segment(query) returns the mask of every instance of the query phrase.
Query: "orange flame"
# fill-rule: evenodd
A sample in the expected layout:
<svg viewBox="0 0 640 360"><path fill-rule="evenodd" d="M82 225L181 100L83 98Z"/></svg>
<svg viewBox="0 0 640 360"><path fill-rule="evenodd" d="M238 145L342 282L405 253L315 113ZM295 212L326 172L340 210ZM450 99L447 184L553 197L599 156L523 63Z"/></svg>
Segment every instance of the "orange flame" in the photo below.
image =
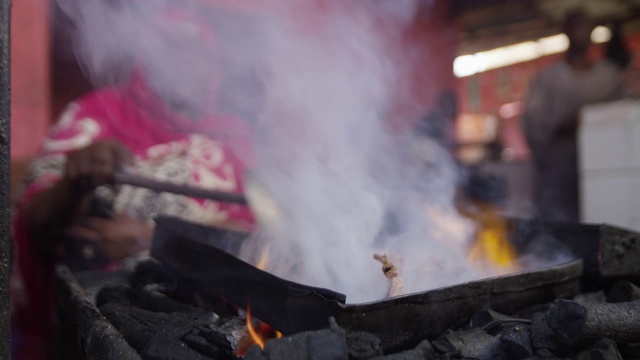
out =
<svg viewBox="0 0 640 360"><path fill-rule="evenodd" d="M251 346L255 344L256 345L263 349L267 340L276 338L277 339L282 338L283 335L268 324L264 323L257 319L252 319L250 306L247 307L246 318L247 334L241 339L237 345L236 356L243 357Z"/></svg>
<svg viewBox="0 0 640 360"><path fill-rule="evenodd" d="M264 349L264 340L260 334L253 328L253 325L251 321L251 316L250 307L248 307L247 310L246 319L247 329L254 343L260 347L262 349Z"/></svg>
<svg viewBox="0 0 640 360"><path fill-rule="evenodd" d="M259 259L256 265L256 269L257 268L264 271L266 270L269 262L269 247L265 246L263 249Z"/></svg>
<svg viewBox="0 0 640 360"><path fill-rule="evenodd" d="M476 235L475 241L468 255L468 259L482 265L489 264L492 271L502 274L515 271L519 269L516 261L518 257L517 252L510 242L508 233L507 224L504 218L494 209L488 206L480 207L480 214L476 214L475 218L479 224L479 229Z"/></svg>

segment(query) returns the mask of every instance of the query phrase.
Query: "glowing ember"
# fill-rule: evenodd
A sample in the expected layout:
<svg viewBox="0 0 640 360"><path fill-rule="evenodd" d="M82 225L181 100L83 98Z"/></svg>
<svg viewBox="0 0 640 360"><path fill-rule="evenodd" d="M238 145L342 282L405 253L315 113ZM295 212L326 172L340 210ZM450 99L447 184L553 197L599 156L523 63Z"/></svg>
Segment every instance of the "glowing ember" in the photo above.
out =
<svg viewBox="0 0 640 360"><path fill-rule="evenodd" d="M475 217L479 225L479 229L476 235L475 241L468 255L468 259L484 267L488 265L492 271L502 274L515 271L519 268L516 262L518 256L516 251L510 242L508 235L507 224L503 217L492 208L485 205Z"/></svg>

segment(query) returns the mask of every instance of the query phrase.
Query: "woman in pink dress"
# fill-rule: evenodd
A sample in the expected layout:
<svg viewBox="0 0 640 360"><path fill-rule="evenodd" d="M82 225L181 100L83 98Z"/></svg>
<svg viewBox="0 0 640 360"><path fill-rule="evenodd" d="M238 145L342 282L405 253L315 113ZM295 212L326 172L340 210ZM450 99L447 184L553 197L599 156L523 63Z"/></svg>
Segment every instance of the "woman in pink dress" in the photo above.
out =
<svg viewBox="0 0 640 360"><path fill-rule="evenodd" d="M12 340L13 354L15 359L45 359L51 356L55 320L53 302L53 266L60 258L62 245L71 239L77 244L83 244L109 261L109 267L118 267L122 260L143 252L149 248L153 231L153 218L159 215L177 216L192 222L251 231L254 221L251 212L246 206L221 203L126 186L113 186L110 182L115 171L129 171L149 178L221 191L243 193L243 172L251 163L251 135L248 125L234 115L217 113L214 106L219 78L208 57L206 67L210 72L205 78L201 73L184 76L185 84L175 84L176 88L182 85L200 87L189 92L203 95L201 99L180 99L181 91L165 91L143 66L124 84L95 91L70 104L45 142L39 155L32 164L13 219L14 261L11 285L13 335ZM215 54L216 40L209 27L189 16L174 12L169 19L169 36L205 39L207 55ZM203 54L184 53L183 63L185 71L202 69ZM110 205L114 215L108 217L92 216L89 211L92 202L97 200ZM181 28L187 29L189 34L180 34Z"/></svg>

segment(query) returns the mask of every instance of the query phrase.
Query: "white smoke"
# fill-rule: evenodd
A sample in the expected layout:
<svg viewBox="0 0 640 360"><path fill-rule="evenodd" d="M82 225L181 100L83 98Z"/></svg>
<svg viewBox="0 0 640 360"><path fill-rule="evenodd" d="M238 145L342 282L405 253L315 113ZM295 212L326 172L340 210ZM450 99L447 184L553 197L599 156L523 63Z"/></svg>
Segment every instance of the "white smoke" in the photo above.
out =
<svg viewBox="0 0 640 360"><path fill-rule="evenodd" d="M142 66L156 91L165 98L177 99L194 108L209 111L212 104L202 99L202 78L221 70L222 76L219 104L250 118L257 135L255 145L258 164L253 173L278 205L283 227L267 227L249 242L243 258L253 261L256 247L269 247L269 271L284 278L345 293L351 303L384 298L389 285L372 254L387 253L404 279L407 292L414 292L474 279L483 276L467 265L468 242L473 231L472 224L460 216L453 205L458 174L454 162L447 151L428 139L418 141L390 129L396 91L403 93L409 65L398 61L398 51L412 51L402 48L402 35L419 11L429 11L417 0L380 0L369 2L261 1L264 10L248 20L237 20L210 6L196 7L204 2L180 1L181 8L194 10L199 18L213 25L218 44L218 56L209 62L195 66L191 55L210 44L191 42L178 45L166 36L157 21L171 1L57 0L78 27L78 56L96 83L107 84L130 73L135 66Z"/></svg>
<svg viewBox="0 0 640 360"><path fill-rule="evenodd" d="M407 69L402 64L392 60L390 51L402 48L396 46L418 7L416 1L379 2L385 6L374 9L335 5L317 18L313 28L291 16L285 16L268 25L269 50L265 65L269 75L263 119L268 133L265 141L258 144L261 165L254 173L278 204L283 218L282 231L266 235L269 251L269 271L286 278L310 285L324 287L345 293L353 303L384 298L389 285L373 255L378 252L387 253L396 264L409 292L423 290L474 278L480 276L466 267L467 241L473 228L453 208L457 174L454 163L446 151L427 139L416 147L422 154L424 162L409 162L411 154L398 134L394 135L389 128L394 92Z"/></svg>

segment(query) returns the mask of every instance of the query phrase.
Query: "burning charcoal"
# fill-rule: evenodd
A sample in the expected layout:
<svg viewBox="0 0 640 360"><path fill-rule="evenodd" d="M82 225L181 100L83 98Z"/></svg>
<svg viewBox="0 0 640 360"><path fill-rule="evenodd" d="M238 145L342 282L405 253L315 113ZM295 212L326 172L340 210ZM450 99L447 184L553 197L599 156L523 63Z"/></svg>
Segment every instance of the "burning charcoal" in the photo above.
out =
<svg viewBox="0 0 640 360"><path fill-rule="evenodd" d="M611 289L607 295L606 300L607 302L612 303L624 302L640 300L640 288L628 281L623 280L616 283Z"/></svg>
<svg viewBox="0 0 640 360"><path fill-rule="evenodd" d="M607 301L605 296L604 291L598 291L596 292L592 292L583 294L579 294L574 297L573 300L579 303L603 303Z"/></svg>
<svg viewBox="0 0 640 360"><path fill-rule="evenodd" d="M263 350L256 346L251 346L248 350L244 358L246 360L286 360L291 359L338 360L347 360L349 358L344 331L336 326L329 329L299 333L292 336L267 341Z"/></svg>
<svg viewBox="0 0 640 360"><path fill-rule="evenodd" d="M536 355L546 352L542 350L548 350L551 354L562 357L567 356L571 356L573 352L570 347L560 341L557 336L554 330L548 326L545 314L539 313L533 315L531 327L531 337L533 346L536 351Z"/></svg>
<svg viewBox="0 0 640 360"><path fill-rule="evenodd" d="M380 338L372 334L365 332L348 332L346 335L346 341L350 360L363 360L372 358L376 356L382 355L382 347Z"/></svg>
<svg viewBox="0 0 640 360"><path fill-rule="evenodd" d="M239 317L230 317L222 320L220 325L217 329L217 331L224 335L231 343L235 344L239 344L242 340L247 335L246 320L242 319Z"/></svg>
<svg viewBox="0 0 640 360"><path fill-rule="evenodd" d="M490 335L481 329L473 329L444 335L436 342L440 343L437 349L449 349L453 348L455 351L459 351L464 358L483 359L495 359L500 357L500 339ZM447 350L447 353L452 352ZM449 344L450 346L444 345Z"/></svg>
<svg viewBox="0 0 640 360"><path fill-rule="evenodd" d="M225 335L216 330L211 329L207 326L198 328L198 335L203 337L208 343L213 344L219 346L228 346L229 342Z"/></svg>
<svg viewBox="0 0 640 360"><path fill-rule="evenodd" d="M500 337L502 344L502 348L507 359L524 359L531 358L533 355L532 341L531 340L530 329L529 325L519 324L517 325L513 325L504 330L503 331Z"/></svg>
<svg viewBox="0 0 640 360"><path fill-rule="evenodd" d="M566 300L557 300L547 314L547 321L553 321L549 325L560 333L565 343L574 344L606 338L610 338L619 342L640 342L640 301L627 302L614 304L610 303L600 304L579 304L575 302ZM585 316L584 320L578 319L584 311ZM552 312L558 316L551 316Z"/></svg>
<svg viewBox="0 0 640 360"><path fill-rule="evenodd" d="M576 359L579 360L622 360L622 357L615 342L609 339L602 339L591 347L591 348L580 353L578 355Z"/></svg>
<svg viewBox="0 0 640 360"><path fill-rule="evenodd" d="M427 360L449 358L451 357L445 357L437 356L433 347L428 340L423 340L415 349L393 354L385 356L376 357L370 360Z"/></svg>

